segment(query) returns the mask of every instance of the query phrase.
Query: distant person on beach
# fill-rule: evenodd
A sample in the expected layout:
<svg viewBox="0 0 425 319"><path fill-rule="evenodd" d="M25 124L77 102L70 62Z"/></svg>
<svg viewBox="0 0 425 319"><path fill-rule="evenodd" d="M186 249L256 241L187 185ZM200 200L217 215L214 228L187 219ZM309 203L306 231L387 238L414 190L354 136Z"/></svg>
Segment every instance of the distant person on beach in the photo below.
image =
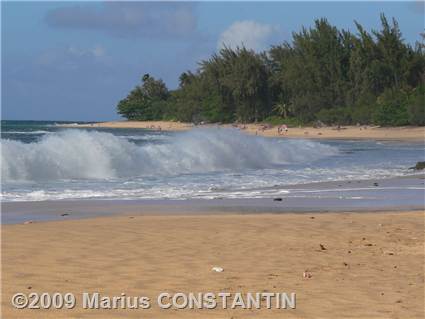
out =
<svg viewBox="0 0 425 319"><path fill-rule="evenodd" d="M288 132L288 128L287 125L283 124L284 125L280 125L278 128L278 134L281 135L287 132Z"/></svg>

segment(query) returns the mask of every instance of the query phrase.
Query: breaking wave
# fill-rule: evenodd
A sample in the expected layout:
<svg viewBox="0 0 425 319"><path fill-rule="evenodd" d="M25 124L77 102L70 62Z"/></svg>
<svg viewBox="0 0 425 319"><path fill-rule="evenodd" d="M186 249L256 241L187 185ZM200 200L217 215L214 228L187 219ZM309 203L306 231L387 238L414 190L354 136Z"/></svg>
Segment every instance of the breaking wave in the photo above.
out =
<svg viewBox="0 0 425 319"><path fill-rule="evenodd" d="M234 129L196 129L188 132L172 135L162 143L150 143L139 145L107 133L79 130L67 130L43 136L39 141L29 144L11 140L2 140L2 179L6 181L28 181L82 179L107 179L134 176L171 175L199 173L232 170L273 168L288 164L306 163L328 156L337 154L336 148L313 141L276 139L246 135Z"/></svg>

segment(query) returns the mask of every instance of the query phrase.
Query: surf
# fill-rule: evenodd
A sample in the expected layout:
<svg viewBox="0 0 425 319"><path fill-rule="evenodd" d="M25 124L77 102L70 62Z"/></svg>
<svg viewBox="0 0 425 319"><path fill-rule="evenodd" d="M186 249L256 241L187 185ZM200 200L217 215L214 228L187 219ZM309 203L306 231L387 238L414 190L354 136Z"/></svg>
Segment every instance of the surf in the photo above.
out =
<svg viewBox="0 0 425 319"><path fill-rule="evenodd" d="M65 130L43 136L37 142L29 143L13 140L2 140L2 180L7 181L39 181L85 179L108 179L137 176L195 174L220 171L275 168L282 165L312 162L321 158L338 154L337 148L317 142L302 140L288 140L247 135L235 129L211 128L207 129L195 129L187 132L173 134L159 143L149 142L141 146L109 133L73 129Z"/></svg>

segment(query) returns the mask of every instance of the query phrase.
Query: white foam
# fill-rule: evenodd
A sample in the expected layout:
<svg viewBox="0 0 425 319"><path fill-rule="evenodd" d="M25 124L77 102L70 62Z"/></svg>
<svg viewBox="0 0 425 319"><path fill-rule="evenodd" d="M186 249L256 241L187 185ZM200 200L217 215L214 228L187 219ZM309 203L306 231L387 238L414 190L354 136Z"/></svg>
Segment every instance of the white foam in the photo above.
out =
<svg viewBox="0 0 425 319"><path fill-rule="evenodd" d="M17 181L21 180L32 181L76 179L108 179L122 177L189 174L233 170L274 168L279 165L291 163L305 163L339 153L336 148L316 142L304 140L295 140L273 139L247 135L234 129L199 129L171 136L164 144L149 143L141 146L108 133L80 130L67 130L43 136L39 141L27 144L18 141L2 140L2 180L7 181Z"/></svg>

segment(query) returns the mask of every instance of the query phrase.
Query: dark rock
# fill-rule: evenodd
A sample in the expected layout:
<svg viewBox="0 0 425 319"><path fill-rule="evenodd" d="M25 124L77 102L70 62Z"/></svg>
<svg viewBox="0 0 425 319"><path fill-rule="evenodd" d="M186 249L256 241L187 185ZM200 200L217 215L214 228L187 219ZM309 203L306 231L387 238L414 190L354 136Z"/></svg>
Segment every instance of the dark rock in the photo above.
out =
<svg viewBox="0 0 425 319"><path fill-rule="evenodd" d="M419 163L418 161L414 167L410 167L410 169L418 170L422 170L425 169L425 161L419 161Z"/></svg>
<svg viewBox="0 0 425 319"><path fill-rule="evenodd" d="M282 198L274 198L273 201L282 201Z"/></svg>
<svg viewBox="0 0 425 319"><path fill-rule="evenodd" d="M63 214L60 215L62 216L69 216L71 214L67 213L63 213Z"/></svg>
<svg viewBox="0 0 425 319"><path fill-rule="evenodd" d="M372 184L375 186L379 186L380 185L376 182Z"/></svg>
<svg viewBox="0 0 425 319"><path fill-rule="evenodd" d="M327 250L327 249L323 244L319 244L322 251L323 250Z"/></svg>

